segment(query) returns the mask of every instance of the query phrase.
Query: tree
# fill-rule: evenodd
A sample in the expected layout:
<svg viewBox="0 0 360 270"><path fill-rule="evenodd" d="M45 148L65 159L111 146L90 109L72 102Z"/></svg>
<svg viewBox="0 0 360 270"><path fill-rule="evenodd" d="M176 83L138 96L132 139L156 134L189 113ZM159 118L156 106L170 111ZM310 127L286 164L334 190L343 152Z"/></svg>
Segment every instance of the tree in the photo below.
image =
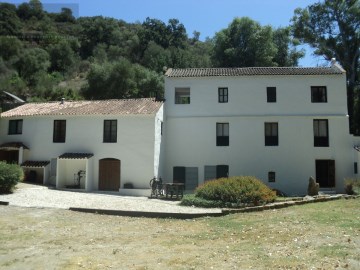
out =
<svg viewBox="0 0 360 270"><path fill-rule="evenodd" d="M77 54L73 51L69 42L63 40L58 43L50 46L48 51L49 51L50 60L51 64L51 70L54 71L65 72L70 68L73 66L77 59Z"/></svg>
<svg viewBox="0 0 360 270"><path fill-rule="evenodd" d="M60 14L59 14L55 17L55 21L60 22L64 22L75 23L76 21L75 17L74 17L71 9L69 8L62 8Z"/></svg>
<svg viewBox="0 0 360 270"><path fill-rule="evenodd" d="M325 1L313 4L303 9L296 9L292 22L293 32L295 37L299 38L301 42L308 44L316 49L314 53L322 56L329 61L335 57L347 72L347 84L348 106L350 125L350 132L354 134L360 134L360 120L358 116L354 117L354 103L359 83L359 79L360 35L360 0L325 0Z"/></svg>
<svg viewBox="0 0 360 270"><path fill-rule="evenodd" d="M258 23L246 17L242 18L236 18L230 23L229 27L217 33L216 33L214 41L214 58L216 66L229 67L241 67L264 66L274 66L277 64L273 60L276 52L276 48L272 40L273 39L271 27L267 26L263 27Z"/></svg>
<svg viewBox="0 0 360 270"><path fill-rule="evenodd" d="M23 53L20 57L18 62L16 64L19 75L27 81L31 85L36 85L36 73L41 72L46 72L50 65L49 54L44 50L40 48L31 48L23 51Z"/></svg>
<svg viewBox="0 0 360 270"><path fill-rule="evenodd" d="M12 36L16 36L20 34L21 28L21 22L19 18L16 13L16 6L11 4L5 3L0 3L0 35L3 36L7 35Z"/></svg>
<svg viewBox="0 0 360 270"><path fill-rule="evenodd" d="M298 51L296 47L300 42L296 39L291 38L291 30L290 26L285 28L279 28L273 31L273 41L275 44L277 49L277 53L275 54L274 61L280 66L298 66L298 62L300 58L304 57L305 53L304 49Z"/></svg>

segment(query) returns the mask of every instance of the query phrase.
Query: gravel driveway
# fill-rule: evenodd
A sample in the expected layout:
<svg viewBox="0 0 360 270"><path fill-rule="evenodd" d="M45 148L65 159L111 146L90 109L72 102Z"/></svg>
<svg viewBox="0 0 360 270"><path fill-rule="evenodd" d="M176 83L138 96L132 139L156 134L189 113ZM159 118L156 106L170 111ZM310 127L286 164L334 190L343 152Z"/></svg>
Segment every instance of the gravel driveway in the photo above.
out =
<svg viewBox="0 0 360 270"><path fill-rule="evenodd" d="M42 186L23 183L19 183L17 188L13 194L4 195L0 195L0 201L9 202L10 205L25 207L44 207L68 209L71 207L74 208L83 208L128 211L143 212L177 213L188 213L192 214L205 213L220 213L221 209L206 209L180 206L178 201L169 201L153 199L149 199L146 197L134 197L109 194L89 193L58 190Z"/></svg>

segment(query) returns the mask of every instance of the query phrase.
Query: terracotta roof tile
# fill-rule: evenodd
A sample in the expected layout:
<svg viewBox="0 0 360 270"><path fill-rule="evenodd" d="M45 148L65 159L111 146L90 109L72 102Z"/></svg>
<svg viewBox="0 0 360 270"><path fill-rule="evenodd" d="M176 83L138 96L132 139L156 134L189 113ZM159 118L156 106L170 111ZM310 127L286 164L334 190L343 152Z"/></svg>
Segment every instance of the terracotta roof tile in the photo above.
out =
<svg viewBox="0 0 360 270"><path fill-rule="evenodd" d="M164 102L157 101L153 98L142 98L140 99L117 99L109 100L87 101L73 101L55 102L33 103L28 103L8 111L1 114L1 117L17 117L24 116L47 115L122 115L153 114L157 112L163 103Z"/></svg>
<svg viewBox="0 0 360 270"><path fill-rule="evenodd" d="M337 66L335 67L310 67L306 68L298 67L258 67L236 68L199 68L177 69L170 69L166 72L165 76L173 78L180 77L204 77L237 76L247 76L270 75L327 75L342 74L345 72Z"/></svg>
<svg viewBox="0 0 360 270"><path fill-rule="evenodd" d="M65 153L61 155L57 158L62 159L88 159L92 157L94 155L91 153Z"/></svg>
<svg viewBox="0 0 360 270"><path fill-rule="evenodd" d="M49 163L50 165L50 161L33 161L29 160L24 162L20 165L23 167L34 167L32 168L37 167L37 168L46 167Z"/></svg>

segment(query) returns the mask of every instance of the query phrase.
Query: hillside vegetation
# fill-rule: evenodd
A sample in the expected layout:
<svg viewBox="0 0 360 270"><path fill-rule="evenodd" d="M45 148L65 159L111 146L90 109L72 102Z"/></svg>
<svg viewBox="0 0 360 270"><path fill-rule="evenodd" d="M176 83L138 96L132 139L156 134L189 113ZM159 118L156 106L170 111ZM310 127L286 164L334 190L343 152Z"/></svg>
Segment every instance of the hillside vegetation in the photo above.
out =
<svg viewBox="0 0 360 270"><path fill-rule="evenodd" d="M97 99L147 97L163 97L163 74L166 68L265 66L296 66L299 58L303 56L303 52L295 49L296 42L291 38L289 28L274 29L269 26L263 26L248 18L236 18L230 23L228 28L219 31L215 36L201 41L199 32L195 32L189 37L184 25L176 19L171 19L167 22L152 18L147 18L141 23L128 23L122 20L100 16L75 18L70 8L62 8L61 13L48 13L39 0L33 0L17 5L6 3L0 3L0 91L8 91L29 101L46 100L58 100L62 97L69 99Z"/></svg>

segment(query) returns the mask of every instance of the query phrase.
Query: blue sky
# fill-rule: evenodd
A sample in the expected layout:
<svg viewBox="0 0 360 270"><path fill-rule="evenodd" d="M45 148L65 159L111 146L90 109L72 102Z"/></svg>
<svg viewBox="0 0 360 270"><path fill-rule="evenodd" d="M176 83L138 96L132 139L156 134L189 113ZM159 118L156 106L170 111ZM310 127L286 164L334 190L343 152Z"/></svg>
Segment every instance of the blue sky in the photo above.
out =
<svg viewBox="0 0 360 270"><path fill-rule="evenodd" d="M319 0L101 0L64 0L58 1L42 0L43 5L53 8L59 7L63 5L70 7L74 10L74 15L81 16L94 16L99 15L121 19L127 22L143 22L147 17L159 19L166 23L169 19L174 18L178 19L185 27L190 38L195 30L201 33L200 39L203 40L207 37L213 37L215 33L227 27L234 18L247 16L263 25L270 25L276 28L281 27L288 26L296 8L299 7L303 8L318 1ZM311 55L311 50L307 48L307 57L300 62L300 66L312 66L321 65L327 63L318 57L316 58ZM24 1L12 0L2 2L20 3Z"/></svg>

